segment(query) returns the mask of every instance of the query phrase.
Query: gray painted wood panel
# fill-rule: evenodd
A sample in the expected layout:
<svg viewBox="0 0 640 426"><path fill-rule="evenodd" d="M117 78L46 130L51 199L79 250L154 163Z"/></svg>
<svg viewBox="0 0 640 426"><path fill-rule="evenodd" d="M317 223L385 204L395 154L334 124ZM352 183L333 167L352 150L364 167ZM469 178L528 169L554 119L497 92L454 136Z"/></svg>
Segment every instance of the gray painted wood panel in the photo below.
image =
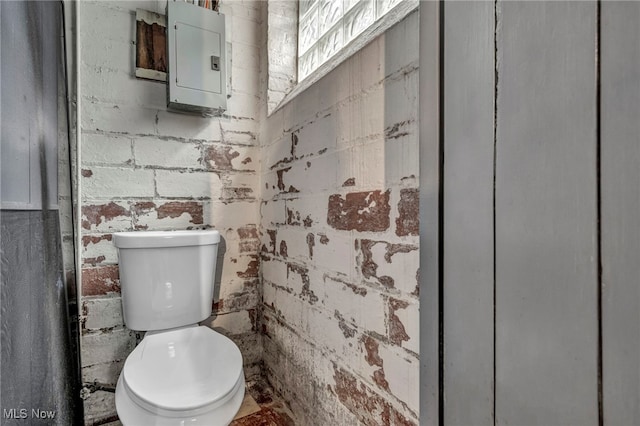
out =
<svg viewBox="0 0 640 426"><path fill-rule="evenodd" d="M603 2L601 12L601 185L603 291L602 297L603 359L603 412L605 425L640 425L640 24L640 2Z"/></svg>
<svg viewBox="0 0 640 426"><path fill-rule="evenodd" d="M419 101L420 133L420 230L420 352L420 425L439 425L439 249L439 101L439 72L440 67L439 48L439 12L440 4L436 2L420 2L420 65L419 69L420 91Z"/></svg>
<svg viewBox="0 0 640 426"><path fill-rule="evenodd" d="M595 68L596 2L501 2L499 6L496 199L496 425L589 425L598 423L597 207L596 198L596 79Z"/></svg>
<svg viewBox="0 0 640 426"><path fill-rule="evenodd" d="M444 102L444 229L443 299L444 329L444 425L493 425L494 336L493 203L494 111L494 2L447 2L445 7Z"/></svg>

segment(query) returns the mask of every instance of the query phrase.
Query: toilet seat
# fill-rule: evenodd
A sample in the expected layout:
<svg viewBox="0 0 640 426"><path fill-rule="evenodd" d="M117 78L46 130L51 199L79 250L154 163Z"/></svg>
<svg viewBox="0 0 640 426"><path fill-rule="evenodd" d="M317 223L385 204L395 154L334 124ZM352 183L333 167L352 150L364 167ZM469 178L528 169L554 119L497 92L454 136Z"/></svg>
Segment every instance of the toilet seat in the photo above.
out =
<svg viewBox="0 0 640 426"><path fill-rule="evenodd" d="M244 378L241 353L232 341L205 326L191 326L184 328L149 333L127 358L116 389L116 403L120 419L125 426L149 424L162 425L181 425L188 424L225 425L230 422L241 404L244 394Z"/></svg>

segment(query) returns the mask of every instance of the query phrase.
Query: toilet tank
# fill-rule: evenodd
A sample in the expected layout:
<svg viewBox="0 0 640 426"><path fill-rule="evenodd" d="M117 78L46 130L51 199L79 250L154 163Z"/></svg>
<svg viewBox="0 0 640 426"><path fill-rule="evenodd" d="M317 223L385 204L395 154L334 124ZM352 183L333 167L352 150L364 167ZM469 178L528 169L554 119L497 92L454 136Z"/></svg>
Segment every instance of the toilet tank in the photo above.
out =
<svg viewBox="0 0 640 426"><path fill-rule="evenodd" d="M141 231L113 233L113 243L118 248L120 279L123 311L125 324L130 329L143 331L167 329L198 323L211 315L217 252L220 236L216 230L203 230L199 231Z"/></svg>

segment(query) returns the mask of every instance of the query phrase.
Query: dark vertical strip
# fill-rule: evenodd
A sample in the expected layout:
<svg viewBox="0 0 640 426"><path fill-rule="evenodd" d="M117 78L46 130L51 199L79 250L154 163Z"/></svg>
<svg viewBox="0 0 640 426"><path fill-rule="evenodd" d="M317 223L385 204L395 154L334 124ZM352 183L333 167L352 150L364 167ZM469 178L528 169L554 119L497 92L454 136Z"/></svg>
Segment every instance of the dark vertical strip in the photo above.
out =
<svg viewBox="0 0 640 426"><path fill-rule="evenodd" d="M602 299L603 274L602 255L602 212L601 193L602 189L601 168L601 0L597 0L596 5L596 38L595 43L596 89L596 183L597 234L596 245L597 243L597 272L598 276L597 283L598 287L597 292L598 337L598 350L597 355L598 375L598 402L599 426L603 426L604 422L603 403L603 352Z"/></svg>
<svg viewBox="0 0 640 426"><path fill-rule="evenodd" d="M444 132L445 119L444 114L445 62L445 42L444 33L445 1L441 0L439 11L439 145L439 178L438 201L438 293L439 319L439 415L438 417L440 426L444 426L444 358L445 354L444 341L444 271L443 267L444 259L444 150L445 135Z"/></svg>
<svg viewBox="0 0 640 426"><path fill-rule="evenodd" d="M497 134L498 100L498 84L499 80L498 63L498 0L494 0L494 106L493 129L493 212L493 267L493 417L493 424L496 425L496 390L497 386L496 377L496 354L497 350L496 341L496 250L496 183L497 161Z"/></svg>

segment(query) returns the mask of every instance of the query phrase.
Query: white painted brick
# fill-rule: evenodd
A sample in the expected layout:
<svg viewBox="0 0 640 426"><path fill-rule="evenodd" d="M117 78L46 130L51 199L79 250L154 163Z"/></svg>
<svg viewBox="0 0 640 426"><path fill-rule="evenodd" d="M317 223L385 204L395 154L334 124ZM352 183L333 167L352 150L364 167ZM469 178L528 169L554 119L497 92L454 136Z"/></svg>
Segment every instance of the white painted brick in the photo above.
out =
<svg viewBox="0 0 640 426"><path fill-rule="evenodd" d="M135 21L134 16L127 10L104 7L108 2L103 2L89 3L83 2L83 7L80 8L81 15L80 16L82 36L81 40L88 45L82 47L83 51L91 48L95 48L95 43L105 38L129 42L133 39Z"/></svg>
<svg viewBox="0 0 640 426"><path fill-rule="evenodd" d="M368 332L374 332L382 335L386 335L386 300L383 295L379 292L370 288L350 284L349 286L341 282L328 277L326 280L325 293L325 297L322 302L323 307L330 312L338 311L344 318L352 324L358 327L361 333Z"/></svg>
<svg viewBox="0 0 640 426"><path fill-rule="evenodd" d="M230 41L235 44L240 43L256 46L260 46L261 42L260 37L261 33L261 29L259 24L252 20L244 19L239 16L231 16L231 28L232 28Z"/></svg>
<svg viewBox="0 0 640 426"><path fill-rule="evenodd" d="M279 253L282 241L284 241L287 247L287 258L297 260L303 262L307 262L310 260L309 253L309 247L307 243L307 236L311 231L295 227L282 227L277 230L276 247L276 252ZM265 237L268 242L268 235ZM268 249L271 246L267 245Z"/></svg>
<svg viewBox="0 0 640 426"><path fill-rule="evenodd" d="M92 393L83 401L84 411L84 424L88 426L96 423L101 424L100 420L116 415L115 400L115 392L97 391Z"/></svg>
<svg viewBox="0 0 640 426"><path fill-rule="evenodd" d="M94 163L116 165L124 165L129 164L133 161L132 148L132 143L131 138L124 136L97 134L88 134L84 133L82 137L82 162L89 164Z"/></svg>
<svg viewBox="0 0 640 426"><path fill-rule="evenodd" d="M199 161L201 154L199 144L191 142L186 142L171 140L167 140L151 137L144 138L136 138L133 143L135 161L137 165L167 167L201 168Z"/></svg>
<svg viewBox="0 0 640 426"><path fill-rule="evenodd" d="M119 376L124 365L124 360L100 364L98 364L82 368L82 380L86 383L91 383L95 381L106 384L111 385L115 387Z"/></svg>
<svg viewBox="0 0 640 426"><path fill-rule="evenodd" d="M259 109L259 98L253 95L245 94L238 92L233 92L231 97L227 101L227 114L233 116L249 118L257 118Z"/></svg>
<svg viewBox="0 0 640 426"><path fill-rule="evenodd" d="M88 330L94 330L122 326L124 325L123 318L121 297L112 297L108 298L85 299L83 303L85 319L85 323L84 328Z"/></svg>
<svg viewBox="0 0 640 426"><path fill-rule="evenodd" d="M418 359L385 345L379 345L379 354L383 361L383 366L390 393L400 400L406 403L409 409L416 413L419 411L419 373L420 369Z"/></svg>
<svg viewBox="0 0 640 426"><path fill-rule="evenodd" d="M260 66L260 52L259 47L243 44L232 44L232 62L234 67L239 67L243 68L248 69L258 70Z"/></svg>
<svg viewBox="0 0 640 426"><path fill-rule="evenodd" d="M351 177L355 178L355 184L354 191L383 189L389 186L388 177L391 172L390 167L387 163L386 146L383 140L376 140L354 146L347 151L340 151L340 160L345 164L340 166L339 173L349 170L348 172L338 177L338 182L344 182L343 178ZM376 167L370 166L376 163Z"/></svg>
<svg viewBox="0 0 640 426"><path fill-rule="evenodd" d="M126 105L141 106L157 109L166 109L166 88L164 84L149 80L137 79L130 72L114 69L82 65L81 93L86 98L96 99L102 102L115 104L121 107ZM116 46L117 51L121 51L123 47Z"/></svg>
<svg viewBox="0 0 640 426"><path fill-rule="evenodd" d="M302 330L306 329L307 320L303 320L303 313L309 310L308 305L298 298L280 289L276 288L270 284L265 283L263 291L263 300L266 305L273 306L276 312L289 324L293 327Z"/></svg>
<svg viewBox="0 0 640 426"><path fill-rule="evenodd" d="M265 168L265 172L273 167L280 168L287 166L293 159L292 148L292 140L291 135L288 133L279 138L278 140L262 149L262 157Z"/></svg>
<svg viewBox="0 0 640 426"><path fill-rule="evenodd" d="M279 286L284 287L287 282L287 274L288 268L286 263L282 261L275 259L270 260L262 262L262 279Z"/></svg>
<svg viewBox="0 0 640 426"><path fill-rule="evenodd" d="M186 114L176 113L164 110L159 110L157 116L157 133L164 136L169 136L184 139L188 139L214 141L221 141L220 123L219 119Z"/></svg>
<svg viewBox="0 0 640 426"><path fill-rule="evenodd" d="M94 166L91 169L92 176L88 177L83 177L82 185L83 193L83 198L87 199L125 197L149 197L154 195L154 181L153 170L148 170L127 168L105 167Z"/></svg>
<svg viewBox="0 0 640 426"><path fill-rule="evenodd" d="M104 332L89 333L82 336L82 361L83 367L103 363L111 362L115 360L121 360L126 358L135 346L135 336L133 332L127 329L116 329L108 332Z"/></svg>
<svg viewBox="0 0 640 426"><path fill-rule="evenodd" d="M84 78L88 77L87 73L94 72L98 70L111 70L118 71L132 75L133 73L133 50L135 47L130 41L124 40L114 40L106 38L100 40L92 39L90 44L87 48L82 50L81 65L82 76L81 83ZM100 48L96 47L100 44Z"/></svg>
<svg viewBox="0 0 640 426"><path fill-rule="evenodd" d="M205 223L210 224L217 228L237 228L249 224L254 224L259 222L258 218L259 212L259 203L256 201L238 201L229 203L219 202L209 202L204 204L205 210L204 215L205 219Z"/></svg>
<svg viewBox="0 0 640 426"><path fill-rule="evenodd" d="M265 226L271 226L283 224L286 222L286 211L285 200L280 200L278 201L265 201L261 202L260 206L260 210L262 219L262 224Z"/></svg>
<svg viewBox="0 0 640 426"><path fill-rule="evenodd" d="M203 201L183 200L153 200L154 207L150 208L144 208L137 212L134 219L136 227L149 230L168 230L198 228L204 225L203 221L205 209ZM134 203L134 210L136 205Z"/></svg>
<svg viewBox="0 0 640 426"><path fill-rule="evenodd" d="M419 303L416 301L408 301L408 305L407 308L395 310L395 314L403 325L406 333L409 337L409 341L403 341L401 345L402 347L412 351L415 353L419 353L419 326L420 322L419 315Z"/></svg>
<svg viewBox="0 0 640 426"><path fill-rule="evenodd" d="M218 174L211 172L189 172L169 170L156 170L156 186L158 195L162 197L182 197L205 198L219 198L221 194L222 185Z"/></svg>
<svg viewBox="0 0 640 426"><path fill-rule="evenodd" d="M321 232L316 232L314 238L315 244L313 248L313 257L312 261L316 266L325 270L339 273L347 277L354 275L355 262L354 249L354 240L350 233L330 231L328 230ZM321 243L322 235L324 235L326 244Z"/></svg>
<svg viewBox="0 0 640 426"><path fill-rule="evenodd" d="M385 258L387 247L385 243L378 243L371 246L372 258L378 266L376 273L377 277L387 276L394 279L394 288L406 294L409 294L415 291L417 281L416 278L419 265L419 250L416 249L406 253L399 252L392 255L389 263Z"/></svg>
<svg viewBox="0 0 640 426"><path fill-rule="evenodd" d="M252 331L252 325L250 316L248 311L241 311L232 313L218 314L211 324L212 327L224 329L228 334L239 334Z"/></svg>
<svg viewBox="0 0 640 426"><path fill-rule="evenodd" d="M298 198L286 199L286 211L287 217L292 217L293 224L297 223L303 225L305 220L310 223L313 229L321 228L324 229L327 224L327 217L328 201L332 192L322 192L309 195L308 193Z"/></svg>
<svg viewBox="0 0 640 426"><path fill-rule="evenodd" d="M301 127L298 131L298 143L295 149L295 153L297 157L313 154L317 154L323 150L333 150L336 145L336 134L335 115L329 111L327 115L323 116L312 122Z"/></svg>
<svg viewBox="0 0 640 426"><path fill-rule="evenodd" d="M233 89L239 92L257 96L260 94L259 81L256 77L256 69L249 69L233 66L231 70L232 76L232 85Z"/></svg>
<svg viewBox="0 0 640 426"><path fill-rule="evenodd" d="M419 44L418 28L419 30L419 15L417 11L410 14L402 21L398 24L392 27L385 33L384 42L387 46L404 46L400 49L385 49L385 64L387 64L386 75L400 69L406 64L413 63L418 61Z"/></svg>
<svg viewBox="0 0 640 426"><path fill-rule="evenodd" d="M83 130L103 131L136 135L144 134L148 135L157 133L156 119L157 109L143 107L132 105L117 105L89 100L85 99L82 104L82 126Z"/></svg>
<svg viewBox="0 0 640 426"><path fill-rule="evenodd" d="M99 260L95 263L101 263L114 264L118 262L118 257L117 250L113 243L102 235L83 235L83 241L82 258L84 263L92 263L88 261L92 259ZM103 258L101 261L98 259Z"/></svg>

